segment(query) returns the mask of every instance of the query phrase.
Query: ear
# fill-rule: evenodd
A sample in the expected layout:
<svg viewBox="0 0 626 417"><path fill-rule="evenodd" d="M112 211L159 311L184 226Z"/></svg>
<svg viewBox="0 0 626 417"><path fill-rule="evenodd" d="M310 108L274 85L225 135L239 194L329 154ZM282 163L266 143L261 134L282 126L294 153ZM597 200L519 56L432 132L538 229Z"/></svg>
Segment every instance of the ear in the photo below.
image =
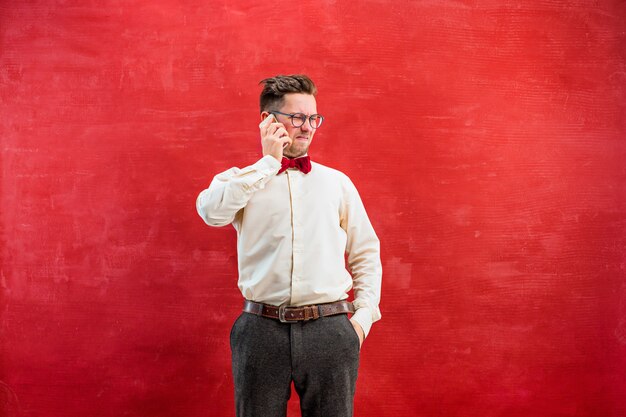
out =
<svg viewBox="0 0 626 417"><path fill-rule="evenodd" d="M260 117L261 115L261 120L263 120L268 116L269 116L270 113L266 111L262 111L264 112L261 112Z"/></svg>

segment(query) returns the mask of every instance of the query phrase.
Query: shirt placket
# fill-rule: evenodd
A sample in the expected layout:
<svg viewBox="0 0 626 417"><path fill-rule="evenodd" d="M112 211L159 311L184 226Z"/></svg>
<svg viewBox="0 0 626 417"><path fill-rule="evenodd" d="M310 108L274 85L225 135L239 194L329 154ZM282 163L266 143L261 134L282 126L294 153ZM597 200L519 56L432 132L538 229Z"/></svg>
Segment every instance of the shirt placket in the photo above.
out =
<svg viewBox="0 0 626 417"><path fill-rule="evenodd" d="M292 258L291 295L291 305L296 305L301 302L303 295L302 285L303 283L303 257L304 251L303 218L304 208L302 203L301 176L297 171L287 171L289 177L292 208L291 224L292 228Z"/></svg>

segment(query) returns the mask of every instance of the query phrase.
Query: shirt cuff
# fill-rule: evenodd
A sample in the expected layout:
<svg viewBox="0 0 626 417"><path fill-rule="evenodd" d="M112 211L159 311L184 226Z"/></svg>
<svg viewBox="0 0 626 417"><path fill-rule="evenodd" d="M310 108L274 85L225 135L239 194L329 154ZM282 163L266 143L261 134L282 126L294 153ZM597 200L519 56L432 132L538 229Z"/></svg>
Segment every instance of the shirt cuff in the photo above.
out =
<svg viewBox="0 0 626 417"><path fill-rule="evenodd" d="M362 328L364 333L364 337L367 337L373 323L371 310L368 308L361 308L355 311L352 317Z"/></svg>
<svg viewBox="0 0 626 417"><path fill-rule="evenodd" d="M242 180L241 191L244 193L254 192L264 188L267 182L269 182L278 172L281 166L281 165L275 158L270 155L266 155L253 164L241 170L238 176Z"/></svg>
<svg viewBox="0 0 626 417"><path fill-rule="evenodd" d="M281 167L281 163L276 160L277 159L270 155L265 155L253 165L255 169L264 174L269 175L274 175L278 172Z"/></svg>

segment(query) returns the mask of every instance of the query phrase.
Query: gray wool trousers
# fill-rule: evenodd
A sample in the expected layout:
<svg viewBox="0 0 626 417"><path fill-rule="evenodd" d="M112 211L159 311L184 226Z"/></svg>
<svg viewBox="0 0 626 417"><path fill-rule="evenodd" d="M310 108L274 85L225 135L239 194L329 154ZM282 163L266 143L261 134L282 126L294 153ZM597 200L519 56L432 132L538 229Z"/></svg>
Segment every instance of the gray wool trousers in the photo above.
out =
<svg viewBox="0 0 626 417"><path fill-rule="evenodd" d="M230 343L232 355L232 368L235 390L236 417L286 417L287 404L291 394L291 381L300 398L301 417L352 417L354 396L359 362L359 338L346 314L323 317L314 320L284 323L274 319L243 312L233 324L230 335Z"/></svg>

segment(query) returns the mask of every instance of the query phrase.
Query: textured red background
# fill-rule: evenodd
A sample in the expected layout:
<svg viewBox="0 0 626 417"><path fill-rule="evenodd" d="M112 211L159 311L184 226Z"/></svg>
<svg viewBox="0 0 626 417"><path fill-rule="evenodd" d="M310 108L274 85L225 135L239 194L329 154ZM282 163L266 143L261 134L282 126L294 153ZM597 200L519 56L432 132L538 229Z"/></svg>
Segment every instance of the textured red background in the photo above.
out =
<svg viewBox="0 0 626 417"><path fill-rule="evenodd" d="M376 324L364 346L355 406L357 416L535 417L578 416L619 417L626 416L626 4L622 1L304 1L296 2L177 0L123 1L6 1L0 3L1 194L0 415L37 417L185 417L234 415L228 332L241 304L236 284L235 231L231 228L209 229L195 213L195 198L216 173L234 165L244 166L258 159L258 80L280 73L309 73L319 85L318 108L328 119L310 149L313 158L350 174L361 193L382 243L384 270L382 321Z"/></svg>

